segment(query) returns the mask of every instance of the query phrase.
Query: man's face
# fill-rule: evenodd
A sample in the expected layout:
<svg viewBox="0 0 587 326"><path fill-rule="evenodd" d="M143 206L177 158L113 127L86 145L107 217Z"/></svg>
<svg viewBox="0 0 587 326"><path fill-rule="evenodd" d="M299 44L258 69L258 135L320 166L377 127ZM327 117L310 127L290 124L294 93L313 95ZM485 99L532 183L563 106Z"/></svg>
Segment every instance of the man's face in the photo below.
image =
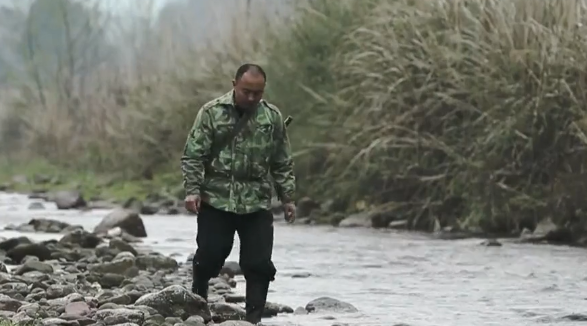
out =
<svg viewBox="0 0 587 326"><path fill-rule="evenodd" d="M253 72L247 72L237 81L233 81L234 90L235 96L235 101L237 106L244 109L252 109L256 107L262 98L264 92L265 84L265 80L261 74Z"/></svg>

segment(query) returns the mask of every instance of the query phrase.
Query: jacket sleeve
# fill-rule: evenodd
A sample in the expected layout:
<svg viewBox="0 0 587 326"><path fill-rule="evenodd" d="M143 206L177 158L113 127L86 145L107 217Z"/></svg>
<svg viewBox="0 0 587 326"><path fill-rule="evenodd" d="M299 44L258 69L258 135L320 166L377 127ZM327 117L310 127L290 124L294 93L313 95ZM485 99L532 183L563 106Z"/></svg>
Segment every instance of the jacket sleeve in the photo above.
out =
<svg viewBox="0 0 587 326"><path fill-rule="evenodd" d="M183 178L183 185L187 195L199 195L201 186L204 180L205 163L211 152L211 148L213 136L212 123L211 117L209 111L204 109L200 109L196 117L185 144L183 154L181 158L181 167Z"/></svg>
<svg viewBox="0 0 587 326"><path fill-rule="evenodd" d="M282 118L281 114L278 114L278 118L275 125L274 142L274 149L271 161L270 171L271 175L275 182L275 188L279 199L283 202L290 202L295 194L296 186L296 179L294 173L294 167L290 144L285 125Z"/></svg>

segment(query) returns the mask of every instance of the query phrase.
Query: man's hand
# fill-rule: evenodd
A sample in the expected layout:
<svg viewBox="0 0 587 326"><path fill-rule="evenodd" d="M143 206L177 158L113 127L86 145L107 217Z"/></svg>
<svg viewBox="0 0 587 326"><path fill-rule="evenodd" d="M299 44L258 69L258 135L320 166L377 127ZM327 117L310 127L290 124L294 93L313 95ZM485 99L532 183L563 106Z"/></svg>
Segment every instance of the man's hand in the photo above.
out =
<svg viewBox="0 0 587 326"><path fill-rule="evenodd" d="M287 203L283 204L284 216L285 220L289 223L293 223L295 221L296 217L296 208L294 204L294 203L289 202L291 203Z"/></svg>
<svg viewBox="0 0 587 326"><path fill-rule="evenodd" d="M193 213L196 214L199 212L200 207L201 199L199 195L187 195L185 199L185 207L188 211Z"/></svg>

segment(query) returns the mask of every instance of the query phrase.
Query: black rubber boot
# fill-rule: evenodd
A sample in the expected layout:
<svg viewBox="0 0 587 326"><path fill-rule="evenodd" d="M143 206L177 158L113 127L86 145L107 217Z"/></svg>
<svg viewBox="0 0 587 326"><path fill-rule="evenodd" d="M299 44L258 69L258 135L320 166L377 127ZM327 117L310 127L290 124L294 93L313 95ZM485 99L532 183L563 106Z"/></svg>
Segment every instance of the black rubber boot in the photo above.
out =
<svg viewBox="0 0 587 326"><path fill-rule="evenodd" d="M193 264L192 279L192 291L193 293L198 295L207 301L208 297L208 290L209 284L208 286L209 279L202 277L201 273L198 273L198 267L194 260Z"/></svg>
<svg viewBox="0 0 587 326"><path fill-rule="evenodd" d="M257 326L260 323L263 316L265 306L269 287L269 281L264 282L262 281L246 281L246 303L245 307L246 313L246 321L247 321Z"/></svg>

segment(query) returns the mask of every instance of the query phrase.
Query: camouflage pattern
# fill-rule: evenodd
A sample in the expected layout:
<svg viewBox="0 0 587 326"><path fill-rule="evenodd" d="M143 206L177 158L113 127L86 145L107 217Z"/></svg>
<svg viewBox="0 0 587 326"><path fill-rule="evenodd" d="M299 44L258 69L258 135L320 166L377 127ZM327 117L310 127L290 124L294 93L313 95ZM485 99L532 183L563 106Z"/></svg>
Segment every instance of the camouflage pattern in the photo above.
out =
<svg viewBox="0 0 587 326"><path fill-rule="evenodd" d="M200 195L202 200L219 209L240 214L244 214L270 208L273 184L268 176L273 178L276 191L281 200L289 201L295 192L295 179L289 141L280 111L274 106L263 100L259 104L256 112L237 137L222 149L216 159L209 163L213 146L218 146L235 125L239 116L233 100L232 91L204 105L197 114L195 121L186 142L181 162L184 186L187 195Z"/></svg>

